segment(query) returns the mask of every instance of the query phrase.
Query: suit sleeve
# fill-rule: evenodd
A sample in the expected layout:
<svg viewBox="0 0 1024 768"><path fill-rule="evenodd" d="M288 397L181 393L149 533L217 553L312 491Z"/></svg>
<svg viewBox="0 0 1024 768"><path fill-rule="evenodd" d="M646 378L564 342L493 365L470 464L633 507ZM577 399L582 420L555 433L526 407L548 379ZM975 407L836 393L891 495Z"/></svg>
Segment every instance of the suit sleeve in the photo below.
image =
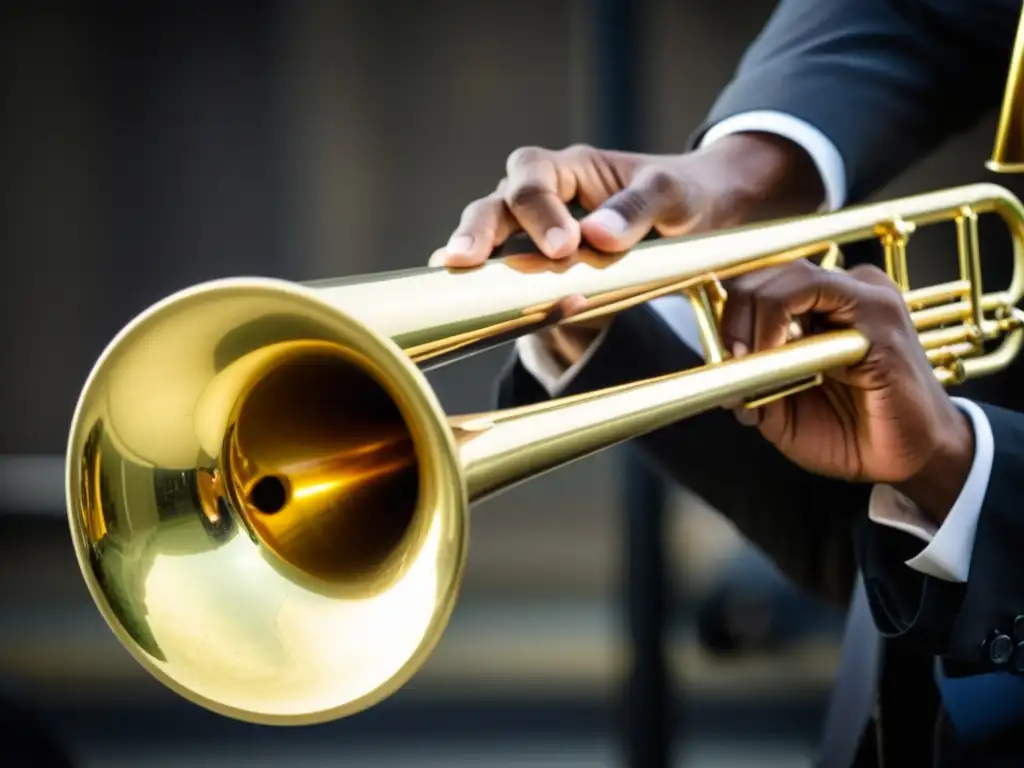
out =
<svg viewBox="0 0 1024 768"><path fill-rule="evenodd" d="M964 131L1000 102L1007 71L1015 18L999 27L982 23L971 15L963 19L938 4L897 0L782 0L762 32L748 49L736 73L694 137L695 145L712 125L750 111L774 111L791 115L817 128L834 143L844 161L848 203L860 202L954 134Z"/></svg>
<svg viewBox="0 0 1024 768"><path fill-rule="evenodd" d="M994 450L991 473L978 520L967 583L944 582L905 567L902 563L920 548L909 536L878 526L863 526L856 543L875 620L883 635L944 658L951 672L973 673L1002 667L1018 673L1024 672L1024 647L1014 648L1007 659L992 651L992 637L1001 634L1013 640L1013 646L1024 639L1015 637L1014 624L1018 623L1017 634L1024 628L1016 619L1024 615L1024 583L1021 554L1024 550L1024 505L1021 492L1024 482L1024 415L992 406L981 405L992 427Z"/></svg>
<svg viewBox="0 0 1024 768"><path fill-rule="evenodd" d="M638 445L673 481L691 490L728 518L747 539L763 550L797 586L838 605L847 605L855 574L853 527L857 519L864 518L870 487L843 484L806 473L777 452L756 430L741 426L729 411L715 410L638 438ZM618 315L587 365L573 378L562 395L571 395L699 366L703 362L647 304ZM544 401L549 395L514 354L499 383L499 402L504 407Z"/></svg>

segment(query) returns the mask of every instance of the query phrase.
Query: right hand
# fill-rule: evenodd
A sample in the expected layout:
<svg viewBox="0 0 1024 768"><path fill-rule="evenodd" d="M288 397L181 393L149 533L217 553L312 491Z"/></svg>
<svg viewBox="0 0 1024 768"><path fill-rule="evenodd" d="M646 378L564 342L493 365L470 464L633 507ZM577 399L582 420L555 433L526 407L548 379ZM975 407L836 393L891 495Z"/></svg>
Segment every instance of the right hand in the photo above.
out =
<svg viewBox="0 0 1024 768"><path fill-rule="evenodd" d="M601 150L582 145L560 150L521 148L509 155L505 176L492 194L468 204L446 247L433 253L430 264L464 268L479 265L513 234L524 230L543 255L555 260L571 256L583 243L600 252L621 252L630 249L652 231L667 237L742 224L760 218L806 212L822 201L822 188L814 167L805 153L787 140L765 134L740 134L725 137L698 151L679 155L654 155ZM581 324L547 329L540 334L553 353L571 366L608 320L602 320L585 327ZM584 310L587 304L581 297L567 297L562 310L569 315ZM567 205L574 200L590 213L579 222L573 218Z"/></svg>

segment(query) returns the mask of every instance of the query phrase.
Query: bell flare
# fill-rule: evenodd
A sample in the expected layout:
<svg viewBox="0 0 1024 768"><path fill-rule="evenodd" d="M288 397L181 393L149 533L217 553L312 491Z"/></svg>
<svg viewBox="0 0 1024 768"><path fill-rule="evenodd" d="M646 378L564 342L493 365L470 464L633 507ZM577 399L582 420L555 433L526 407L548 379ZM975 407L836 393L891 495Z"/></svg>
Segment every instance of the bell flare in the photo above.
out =
<svg viewBox="0 0 1024 768"><path fill-rule="evenodd" d="M260 277L211 281L173 295L140 315L107 347L88 378L73 419L67 458L68 515L77 558L93 599L116 636L151 674L184 697L215 712L250 722L280 725L324 722L355 713L389 696L411 678L440 639L454 606L465 565L468 520L465 482L451 428L423 375L395 344L300 285Z"/></svg>

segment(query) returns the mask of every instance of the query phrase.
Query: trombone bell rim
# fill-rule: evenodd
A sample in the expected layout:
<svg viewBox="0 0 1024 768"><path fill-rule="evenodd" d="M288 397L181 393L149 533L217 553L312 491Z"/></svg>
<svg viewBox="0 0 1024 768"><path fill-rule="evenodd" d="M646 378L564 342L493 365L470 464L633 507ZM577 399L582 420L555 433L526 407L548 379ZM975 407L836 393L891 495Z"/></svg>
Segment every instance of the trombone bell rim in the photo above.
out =
<svg viewBox="0 0 1024 768"><path fill-rule="evenodd" d="M170 295L139 314L107 345L87 377L73 414L66 457L66 496L68 520L77 561L91 596L113 634L150 675L187 700L221 715L263 725L303 725L327 722L365 710L393 694L415 675L441 638L458 598L468 551L468 497L455 439L443 410L422 372L394 343L299 284L274 279L246 277L208 281ZM201 411L194 393L231 367L214 361L212 352L243 325L251 333L246 343L258 351L290 340L260 335L259 328L305 342L301 329L312 329L313 341L337 345L368 365L359 369L388 393L411 434L418 478L412 522L386 582L372 593L336 595L274 559L237 508L217 505L232 494L225 491L211 508L231 521L232 529L212 527L196 478L224 476L228 438L217 444L212 457L204 450L198 428L217 421ZM133 432L125 411L116 414L116 400L127 392L144 404L131 412L146 421ZM381 612L390 605L395 626L379 637ZM191 483L189 501L167 501L170 491ZM186 343L159 345L185 328L193 330ZM150 407L169 392L175 396L159 415ZM174 572L156 585L159 568ZM161 391L148 394L139 376ZM175 429L160 429L176 413ZM185 450L172 453L184 434ZM181 407L186 389L192 409ZM234 317L224 316L223 307L234 307ZM207 581L198 581L201 569L208 569Z"/></svg>

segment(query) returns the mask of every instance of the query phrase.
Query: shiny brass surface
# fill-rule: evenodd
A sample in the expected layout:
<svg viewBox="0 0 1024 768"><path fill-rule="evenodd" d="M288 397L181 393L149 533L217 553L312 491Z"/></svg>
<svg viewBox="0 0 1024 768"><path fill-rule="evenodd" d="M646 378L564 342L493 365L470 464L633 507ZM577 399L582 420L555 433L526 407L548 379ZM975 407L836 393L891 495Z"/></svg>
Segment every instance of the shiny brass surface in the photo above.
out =
<svg viewBox="0 0 1024 768"><path fill-rule="evenodd" d="M1024 171L1024 8L1022 12L1012 53L998 125L992 154L985 166L990 170L1001 173L1018 173Z"/></svg>
<svg viewBox="0 0 1024 768"><path fill-rule="evenodd" d="M509 486L704 410L740 402L761 402L818 382L823 371L856 363L867 352L867 339L853 330L801 337L780 349L733 360L719 342L718 327L726 278L799 258L822 256L827 267L838 268L843 244L871 238L881 241L940 380L948 383L1001 370L1021 348L1022 314L1015 308L1024 290L1024 210L1015 196L995 185L982 184L706 235L645 243L628 253L611 256L584 251L561 263L524 253L468 270L422 269L350 280L299 284L255 277L213 281L176 293L138 316L108 345L88 378L73 417L67 456L67 503L75 550L90 593L118 639L160 682L197 704L238 719L277 725L321 722L349 715L377 703L408 681L439 641L455 604L466 560L470 504ZM450 416L442 410L422 370L559 321L571 323L680 291L691 298L703 335L709 363L702 368L508 411ZM914 287L905 255L916 227L956 221L962 276L942 285ZM977 250L977 216L1000 215L1015 243L1015 276L1006 290L983 292ZM593 309L566 321L558 315L560 299L581 294L593 300Z"/></svg>

